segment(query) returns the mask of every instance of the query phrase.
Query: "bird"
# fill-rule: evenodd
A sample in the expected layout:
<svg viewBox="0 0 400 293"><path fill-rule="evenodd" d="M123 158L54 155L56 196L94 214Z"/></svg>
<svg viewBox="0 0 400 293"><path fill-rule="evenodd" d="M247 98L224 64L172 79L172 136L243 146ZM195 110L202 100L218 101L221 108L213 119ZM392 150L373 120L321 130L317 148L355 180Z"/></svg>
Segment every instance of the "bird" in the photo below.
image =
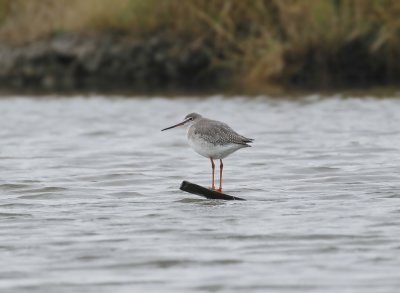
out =
<svg viewBox="0 0 400 293"><path fill-rule="evenodd" d="M188 144L196 152L202 156L210 159L212 170L212 182L211 189L215 191L222 192L222 187L223 159L240 149L250 147L254 139L245 137L245 136L239 134L226 124L219 121L206 118L197 113L191 113L185 116L183 121L172 126L160 130L163 131L182 126L186 127ZM214 173L215 175L215 165L214 160L220 160L220 172L219 187L218 190L215 186Z"/></svg>

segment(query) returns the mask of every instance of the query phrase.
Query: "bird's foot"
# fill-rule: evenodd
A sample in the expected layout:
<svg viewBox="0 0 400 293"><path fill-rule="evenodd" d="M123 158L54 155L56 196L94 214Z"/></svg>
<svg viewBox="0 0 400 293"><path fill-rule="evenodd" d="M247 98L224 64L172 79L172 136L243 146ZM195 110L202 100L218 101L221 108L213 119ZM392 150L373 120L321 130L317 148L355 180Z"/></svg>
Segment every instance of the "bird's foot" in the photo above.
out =
<svg viewBox="0 0 400 293"><path fill-rule="evenodd" d="M217 188L219 189L216 189L217 192L222 192L222 188Z"/></svg>

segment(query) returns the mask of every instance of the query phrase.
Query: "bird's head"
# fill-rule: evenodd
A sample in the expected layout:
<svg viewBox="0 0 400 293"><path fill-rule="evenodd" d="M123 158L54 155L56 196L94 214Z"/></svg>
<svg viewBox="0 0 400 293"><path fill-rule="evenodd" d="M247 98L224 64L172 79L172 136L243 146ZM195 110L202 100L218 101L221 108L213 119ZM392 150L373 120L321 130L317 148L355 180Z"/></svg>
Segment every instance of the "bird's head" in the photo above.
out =
<svg viewBox="0 0 400 293"><path fill-rule="evenodd" d="M162 131L170 129L181 126L183 126L187 127L191 125L203 117L199 114L195 113L191 113L186 116L183 121L179 123L161 130Z"/></svg>

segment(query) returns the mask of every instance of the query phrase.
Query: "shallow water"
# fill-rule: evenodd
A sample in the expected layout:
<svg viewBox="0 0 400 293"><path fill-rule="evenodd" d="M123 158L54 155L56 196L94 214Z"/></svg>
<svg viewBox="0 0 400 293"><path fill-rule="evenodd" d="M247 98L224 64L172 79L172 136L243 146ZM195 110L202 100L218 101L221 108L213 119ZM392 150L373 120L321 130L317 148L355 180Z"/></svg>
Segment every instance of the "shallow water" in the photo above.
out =
<svg viewBox="0 0 400 293"><path fill-rule="evenodd" d="M314 96L295 101L288 99L210 97L198 99L133 98L0 98L1 127L0 132L0 234L0 292L375 292L398 292L400 283L400 99L321 98ZM207 200L179 191L181 180L189 180L206 186L210 184L210 163L187 147L184 130L159 131L194 111L226 122L240 133L255 138L254 147L237 151L224 161L225 192L248 199L245 203Z"/></svg>

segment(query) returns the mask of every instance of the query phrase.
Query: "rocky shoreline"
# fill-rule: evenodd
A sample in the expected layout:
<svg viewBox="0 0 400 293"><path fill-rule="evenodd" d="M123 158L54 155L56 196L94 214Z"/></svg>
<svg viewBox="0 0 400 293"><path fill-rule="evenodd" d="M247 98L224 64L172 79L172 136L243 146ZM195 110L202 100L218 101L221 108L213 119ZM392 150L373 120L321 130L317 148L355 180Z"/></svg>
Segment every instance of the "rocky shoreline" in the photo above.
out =
<svg viewBox="0 0 400 293"><path fill-rule="evenodd" d="M193 89L216 88L225 82L229 73L227 69L211 65L210 49L203 43L189 43L166 36L153 36L149 38L140 38L122 34L94 35L69 34L57 36L20 46L0 45L0 90L23 91L58 92L79 91L150 91L154 89L188 88Z"/></svg>
<svg viewBox="0 0 400 293"><path fill-rule="evenodd" d="M25 93L30 94L63 93L61 94L98 92L122 94L164 94L180 92L186 94L228 92L251 94L298 91L327 91L340 89L367 88L378 86L398 86L400 67L374 55L356 42L344 47L335 56L325 55L313 50L303 56L287 54L281 76L271 83L262 81L256 85L240 83L240 70L233 66L228 53L215 46L212 41L187 39L166 33L155 34L147 37L115 32L113 33L83 34L73 33L58 35L23 45L13 45L0 42L0 94Z"/></svg>

